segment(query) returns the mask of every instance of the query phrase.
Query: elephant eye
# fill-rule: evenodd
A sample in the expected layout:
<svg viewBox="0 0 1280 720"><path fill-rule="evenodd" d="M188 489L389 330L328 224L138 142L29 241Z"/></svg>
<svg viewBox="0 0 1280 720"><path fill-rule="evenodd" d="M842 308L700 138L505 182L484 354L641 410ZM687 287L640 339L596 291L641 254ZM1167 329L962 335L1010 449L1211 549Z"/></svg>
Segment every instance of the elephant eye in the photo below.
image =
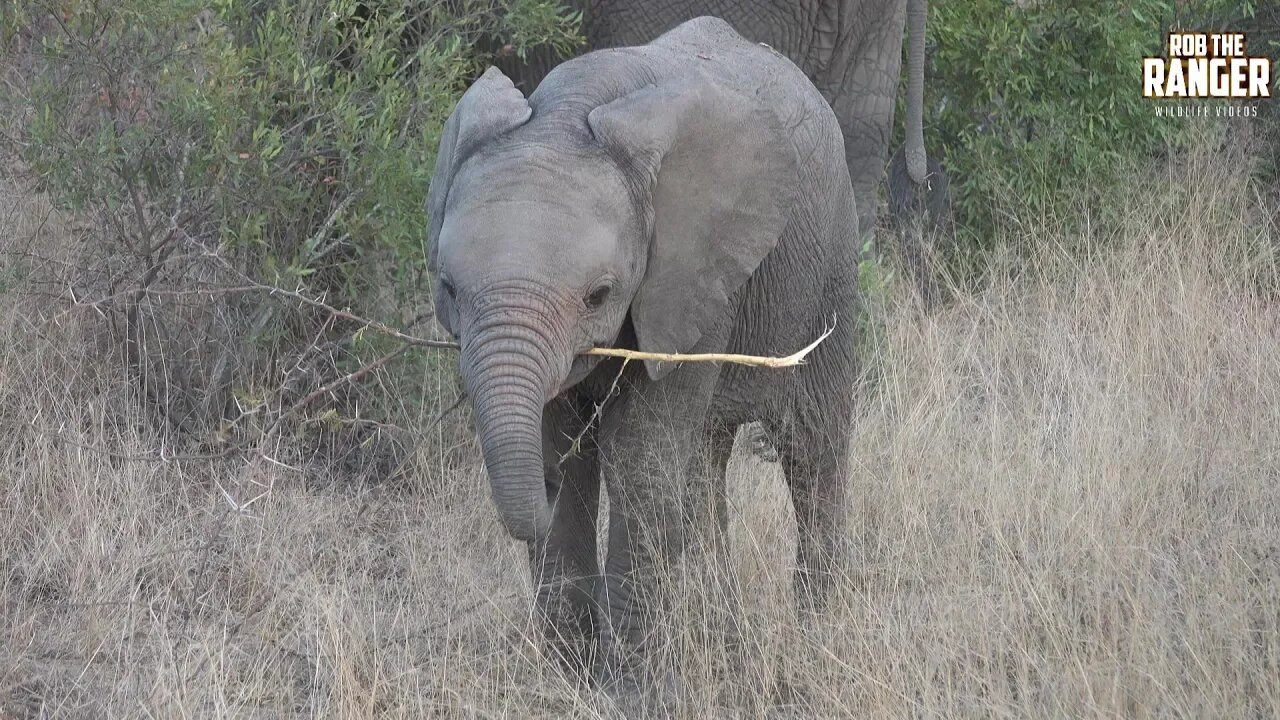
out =
<svg viewBox="0 0 1280 720"><path fill-rule="evenodd" d="M452 300L456 300L456 291L453 285L448 278L442 277L439 280L441 288L448 297Z"/></svg>
<svg viewBox="0 0 1280 720"><path fill-rule="evenodd" d="M588 308L593 310L599 308L609 296L611 288L607 285L601 285L591 291L584 299L584 303Z"/></svg>

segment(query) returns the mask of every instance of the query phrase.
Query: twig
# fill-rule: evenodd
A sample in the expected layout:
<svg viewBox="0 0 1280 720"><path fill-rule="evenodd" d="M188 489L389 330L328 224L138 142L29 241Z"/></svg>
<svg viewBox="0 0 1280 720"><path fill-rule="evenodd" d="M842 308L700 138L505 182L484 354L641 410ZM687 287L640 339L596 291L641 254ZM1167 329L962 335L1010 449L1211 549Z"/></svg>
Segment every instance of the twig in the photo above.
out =
<svg viewBox="0 0 1280 720"><path fill-rule="evenodd" d="M288 290L275 286L250 281L246 284L182 289L157 289L148 287L140 288L142 294L157 296L209 296L257 292L290 299L329 313L333 316L360 324L363 329L369 329L394 338L411 346L458 350L460 346L453 342L425 339L408 334L379 321L360 316L347 309L341 309L298 292ZM81 300L71 295L73 307L87 307L99 312L118 297L128 293L120 293L92 301ZM413 322L421 321L422 315Z"/></svg>
<svg viewBox="0 0 1280 720"><path fill-rule="evenodd" d="M456 343L445 341L429 340L410 335L381 322L356 315L348 309L339 309L321 301L310 298L298 292L285 290L281 288L259 284L247 286L248 289L264 292L274 296L283 296L331 313L337 317L361 324L366 328L389 336L413 346L459 350L460 346Z"/></svg>
<svg viewBox="0 0 1280 720"><path fill-rule="evenodd" d="M421 338L404 332L382 322L358 315L345 308L340 309L321 300L309 297L297 291L250 281L243 285L175 290L162 290L143 288L143 293L157 295L187 295L262 292L273 296L284 297L327 312L336 317L360 324L363 329L369 329L396 339L408 345L439 349L460 350L460 345L454 342ZM618 357L630 360L651 360L663 362L717 362L776 369L804 364L806 357L835 331L838 318L833 315L833 322L818 338L797 352L782 357L721 353L706 353L692 354L651 352L618 348L592 348L582 354L590 356ZM80 301L72 296L73 305L97 309L111 301L111 296L92 302Z"/></svg>
<svg viewBox="0 0 1280 720"><path fill-rule="evenodd" d="M426 425L419 430L420 433L433 428L461 406L467 398L467 393L461 392L453 403L439 413Z"/></svg>
<svg viewBox="0 0 1280 720"><path fill-rule="evenodd" d="M591 348L582 355L616 357L628 360L652 360L666 362L718 362L768 368L784 368L800 365L811 352L834 332L838 319L834 315L832 325L811 343L795 353L782 357L721 353L705 353L693 354L649 352L619 348ZM460 345L454 342L427 340L407 334L378 321L367 319L345 310L340 310L320 301L312 299L298 293L268 286L244 286L248 289L258 289L291 298L330 312L339 317L363 324L367 328L390 336L411 345L444 349L460 350Z"/></svg>
<svg viewBox="0 0 1280 720"><path fill-rule="evenodd" d="M408 349L409 345L403 345L397 349L375 360L352 372L338 378L313 391L299 400L279 417L278 423L321 396L331 392L338 387L344 384L357 382L366 375L380 368L401 355Z"/></svg>
<svg viewBox="0 0 1280 720"><path fill-rule="evenodd" d="M836 319L834 315L832 325L810 344L793 354L783 357L778 357L714 353L690 354L648 352L617 348L593 348L583 353L586 355L619 357L629 360L651 360L667 362L721 362L768 368L782 368L796 366L804 363L806 356L828 337L836 328Z"/></svg>
<svg viewBox="0 0 1280 720"><path fill-rule="evenodd" d="M583 354L596 356L619 357L623 359L623 363L604 398L596 404L591 418L573 440L569 448L558 460L558 466L577 455L581 448L582 441L601 415L605 406L616 390L629 360L654 360L668 362L725 362L765 368L784 368L802 365L807 355L834 332L838 318L834 315L832 325L810 344L793 354L783 357L776 357L715 353L690 354L645 352L618 348L594 348Z"/></svg>
<svg viewBox="0 0 1280 720"><path fill-rule="evenodd" d="M630 359L625 357L617 374L605 396L595 406L592 416L573 440L567 451L558 459L557 467L561 466L569 459L578 455L581 448L581 444L586 435L591 429L602 414L604 408L616 391Z"/></svg>
<svg viewBox="0 0 1280 720"><path fill-rule="evenodd" d="M461 392L451 404L440 412L429 422L417 431L422 434L438 425L447 417L461 407L468 396L465 392ZM357 511L356 517L361 518L370 512L376 512L386 506L392 496L391 494L385 494L374 506L366 503ZM411 450L385 475L389 477L395 477L409 460L412 455Z"/></svg>

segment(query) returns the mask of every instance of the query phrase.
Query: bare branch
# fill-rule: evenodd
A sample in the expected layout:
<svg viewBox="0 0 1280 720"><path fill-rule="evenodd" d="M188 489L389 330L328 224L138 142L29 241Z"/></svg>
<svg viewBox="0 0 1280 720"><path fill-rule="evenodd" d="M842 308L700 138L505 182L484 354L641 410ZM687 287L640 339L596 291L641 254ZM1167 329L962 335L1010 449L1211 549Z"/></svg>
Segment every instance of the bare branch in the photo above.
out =
<svg viewBox="0 0 1280 720"><path fill-rule="evenodd" d="M421 428L420 432L428 430L434 427L442 421L449 415L462 406L467 397L466 393L462 391L452 403L438 414L431 421Z"/></svg>
<svg viewBox="0 0 1280 720"><path fill-rule="evenodd" d="M338 378L315 390L302 398L281 415L276 422L277 425L291 415L318 398L333 391L344 384L357 382L366 375L384 366L407 351L410 346L406 344L352 372Z"/></svg>
<svg viewBox="0 0 1280 720"><path fill-rule="evenodd" d="M408 345L441 349L460 350L459 344L451 341L431 340L411 335L384 323L358 315L345 308L339 308L299 292L250 281L246 284L227 287L212 287L175 290L156 290L144 287L141 292L157 295L188 295L263 292L275 297L287 298L330 313L335 317L359 323L362 327L394 338ZM651 360L663 362L704 362L727 363L774 369L792 367L803 364L807 356L834 332L839 318L833 316L833 322L818 338L797 352L781 357L723 353L701 353L695 354L650 352L620 348L591 348L582 355L616 357L630 360ZM97 308L112 301L111 296L92 302L79 302L72 297L74 305Z"/></svg>
<svg viewBox="0 0 1280 720"><path fill-rule="evenodd" d="M577 456L581 449L581 444L586 435L591 429L600 417L605 407L616 392L621 379L631 359L625 357L609 389L603 398L596 404L592 415L579 433L574 437L568 450L558 459L557 466L561 466L569 459Z"/></svg>
<svg viewBox="0 0 1280 720"><path fill-rule="evenodd" d="M835 330L836 322L834 316L832 325L810 344L793 354L782 357L759 356L738 354L708 353L700 354L659 353L616 348L593 348L585 352L584 355L618 357L628 360L652 360L666 362L721 362L768 368L784 368L803 364L806 356L828 337Z"/></svg>

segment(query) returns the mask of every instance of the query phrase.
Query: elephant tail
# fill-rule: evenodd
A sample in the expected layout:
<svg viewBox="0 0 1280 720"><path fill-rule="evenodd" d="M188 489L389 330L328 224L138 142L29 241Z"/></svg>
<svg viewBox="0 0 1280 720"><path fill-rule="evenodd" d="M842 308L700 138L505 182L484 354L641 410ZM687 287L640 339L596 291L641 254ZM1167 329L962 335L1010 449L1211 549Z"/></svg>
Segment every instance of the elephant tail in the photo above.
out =
<svg viewBox="0 0 1280 720"><path fill-rule="evenodd" d="M927 174L927 161L923 137L923 83L925 55L925 24L927 13L927 0L908 0L907 10L908 58L908 82L907 86L905 154L908 173L912 181L918 185L924 182Z"/></svg>

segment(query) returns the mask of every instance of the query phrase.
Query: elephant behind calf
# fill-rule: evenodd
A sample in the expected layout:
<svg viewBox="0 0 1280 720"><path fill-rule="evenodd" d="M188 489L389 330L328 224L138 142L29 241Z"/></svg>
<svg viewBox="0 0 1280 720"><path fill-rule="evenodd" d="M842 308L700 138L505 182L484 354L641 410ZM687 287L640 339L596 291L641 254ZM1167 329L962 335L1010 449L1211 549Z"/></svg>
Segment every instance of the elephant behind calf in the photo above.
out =
<svg viewBox="0 0 1280 720"><path fill-rule="evenodd" d="M643 46L597 51L561 64L528 99L493 67L466 92L446 125L429 194L429 264L437 276L437 318L462 343L461 371L473 408L495 505L507 531L528 544L539 606L549 637L572 663L593 658L595 677L616 686L643 681L654 670L653 623L667 601L660 570L680 557L701 493L713 493L712 536L724 531L724 470L737 426L763 420L773 431L798 522L797 581L805 602L821 602L840 567L845 529L846 457L855 373L857 245L848 238L858 218L838 121L813 84L785 58L743 38L717 18L697 18ZM835 330L800 367L782 370L704 363L631 362L581 355L595 345L665 352L780 354L806 345L834 320ZM601 480L609 491L609 533L605 567L597 566L596 530Z"/></svg>
<svg viewBox="0 0 1280 720"><path fill-rule="evenodd" d="M845 154L858 206L861 234L867 234L876 223L877 188L883 176L892 126L901 62L904 25L908 34L907 156L911 178L918 185L927 173L922 128L926 0L674 0L658 2L647 0L573 0L565 4L583 13L583 27L590 49L643 45L686 20L701 16L719 16L749 40L765 43L794 62L810 79L833 108L844 135ZM534 89L558 59L545 51L522 63L508 57L500 66L526 91Z"/></svg>

